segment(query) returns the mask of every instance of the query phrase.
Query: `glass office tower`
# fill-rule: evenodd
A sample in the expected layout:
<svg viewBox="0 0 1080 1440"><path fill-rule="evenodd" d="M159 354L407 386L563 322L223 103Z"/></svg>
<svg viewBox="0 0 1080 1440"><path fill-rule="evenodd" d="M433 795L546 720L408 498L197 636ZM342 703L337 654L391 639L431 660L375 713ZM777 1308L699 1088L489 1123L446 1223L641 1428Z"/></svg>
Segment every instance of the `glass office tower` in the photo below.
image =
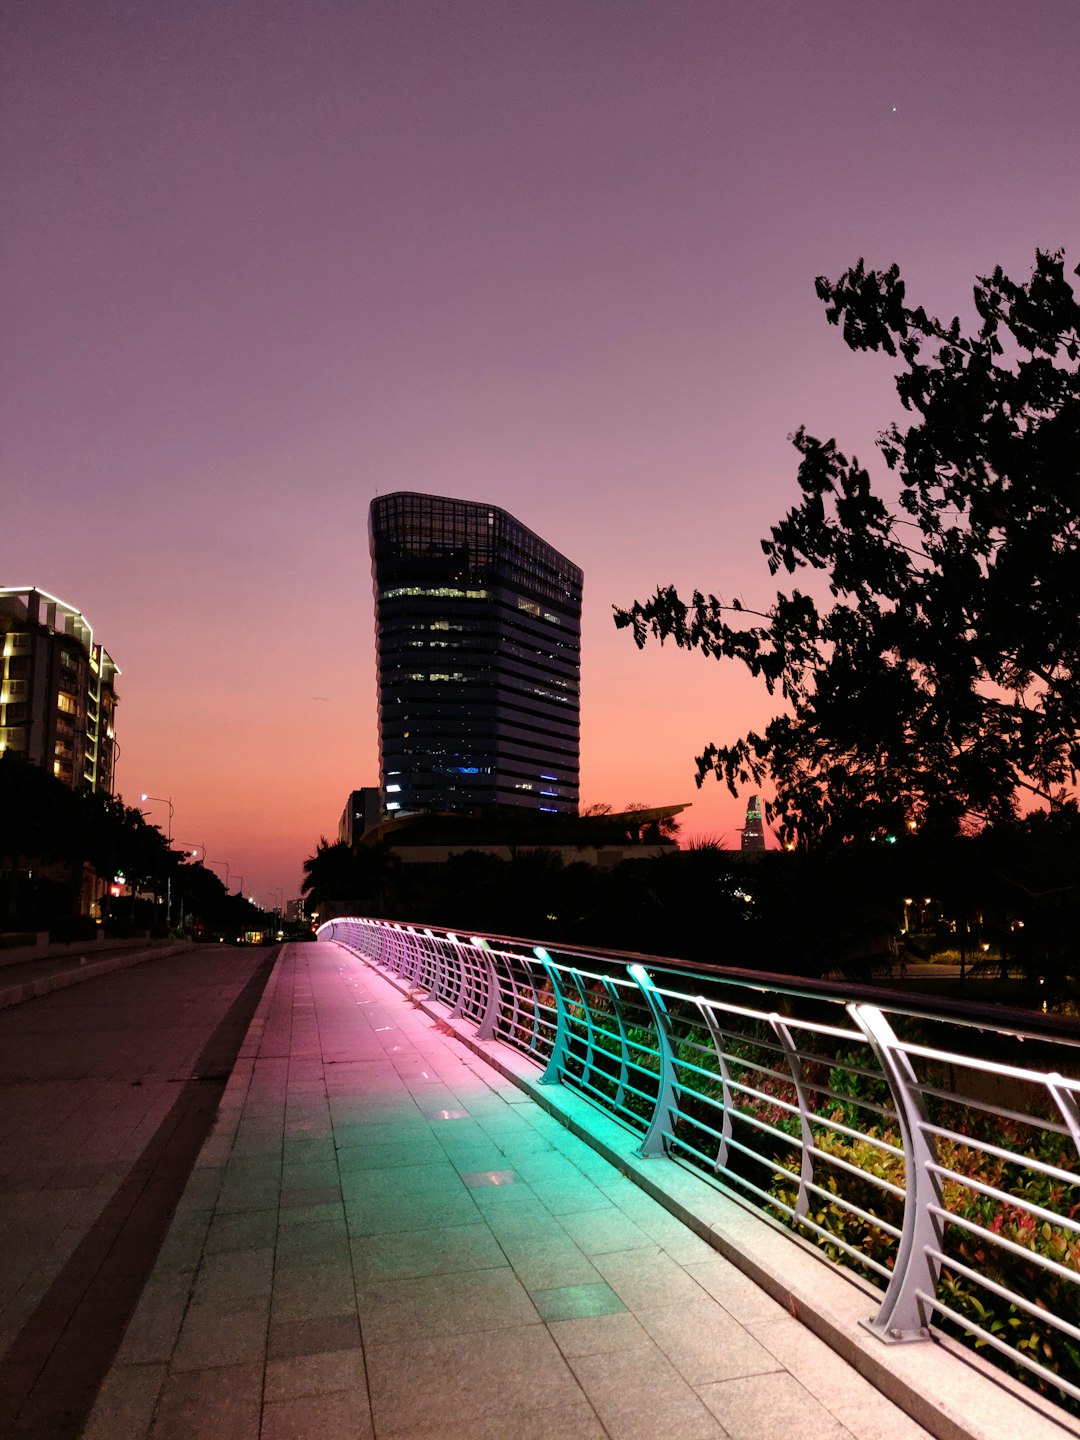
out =
<svg viewBox="0 0 1080 1440"><path fill-rule="evenodd" d="M489 504L401 491L372 501L370 533L376 608L381 786L389 814L513 805L566 814L577 814L579 773L580 628L582 571L505 511Z"/></svg>

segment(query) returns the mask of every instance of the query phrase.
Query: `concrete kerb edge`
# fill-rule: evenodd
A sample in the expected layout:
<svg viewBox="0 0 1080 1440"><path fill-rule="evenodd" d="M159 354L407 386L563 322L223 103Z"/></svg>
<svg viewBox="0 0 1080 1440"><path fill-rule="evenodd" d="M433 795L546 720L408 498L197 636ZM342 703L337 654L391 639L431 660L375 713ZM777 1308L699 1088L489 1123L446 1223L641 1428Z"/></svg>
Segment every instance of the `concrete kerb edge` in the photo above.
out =
<svg viewBox="0 0 1080 1440"><path fill-rule="evenodd" d="M146 950L115 953L97 960L17 985L0 989L0 1009L4 1009L121 969L125 969L155 959L169 957L195 948L190 942Z"/></svg>
<svg viewBox="0 0 1080 1440"><path fill-rule="evenodd" d="M501 1041L481 1041L443 1005L418 995L406 982L342 945L351 954L402 994L410 996L425 1015L450 1029L463 1045L515 1085L762 1288L876 1388L938 1440L1013 1440L1020 1433L1028 1440L1062 1440L1080 1436L1080 1423L946 1335L918 1344L886 1345L864 1328L880 1291L825 1264L807 1242L757 1213L733 1195L668 1158L645 1159L635 1152L641 1138L561 1085L540 1085L535 1064Z"/></svg>
<svg viewBox="0 0 1080 1440"><path fill-rule="evenodd" d="M207 1207L202 1189L206 1170L220 1168L223 1162L214 1151L231 1150L252 1077L257 1042L250 1048L253 1037L261 1037L276 990L287 946L282 944L242 1043L232 1071L221 1096L214 1124L200 1149L165 1236L162 1246L111 1366L105 1374L83 1429L81 1440L140 1440L148 1433L169 1369L164 1349L172 1350L186 1314L187 1304L175 1305L178 1268L170 1253L170 1241L183 1226L194 1232L184 1237L184 1249L201 1257L214 1215L214 1206ZM160 1329L164 1319L172 1341L147 1359L124 1358L128 1334L154 1310ZM181 1282L190 1291L199 1259L192 1266L180 1266Z"/></svg>

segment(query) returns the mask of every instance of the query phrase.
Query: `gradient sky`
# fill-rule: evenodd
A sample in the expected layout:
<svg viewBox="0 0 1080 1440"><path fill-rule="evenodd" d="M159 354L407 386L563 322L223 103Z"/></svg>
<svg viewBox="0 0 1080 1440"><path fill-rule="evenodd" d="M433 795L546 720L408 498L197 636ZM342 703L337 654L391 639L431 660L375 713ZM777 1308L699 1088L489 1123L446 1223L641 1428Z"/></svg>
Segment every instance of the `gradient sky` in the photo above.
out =
<svg viewBox="0 0 1080 1440"><path fill-rule="evenodd" d="M584 568L582 802L693 802L684 831L736 838L743 805L714 782L695 791L693 755L768 719L771 702L741 670L668 649L637 652L610 609L670 581L760 603L773 593L757 541L795 500L795 455L786 438L801 423L865 458L896 408L889 361L848 353L812 291L856 260L902 266L911 299L941 313L969 315L972 277L998 264L1023 277L1038 245L1080 260L1080 4L1071 0L438 0L10 0L4 9L0 103L0 584L37 584L80 608L121 667L119 790L173 797L176 839L205 845L265 905L296 894L302 860L335 826L349 789L377 781L373 614L365 517L376 489L441 492L502 505Z"/></svg>

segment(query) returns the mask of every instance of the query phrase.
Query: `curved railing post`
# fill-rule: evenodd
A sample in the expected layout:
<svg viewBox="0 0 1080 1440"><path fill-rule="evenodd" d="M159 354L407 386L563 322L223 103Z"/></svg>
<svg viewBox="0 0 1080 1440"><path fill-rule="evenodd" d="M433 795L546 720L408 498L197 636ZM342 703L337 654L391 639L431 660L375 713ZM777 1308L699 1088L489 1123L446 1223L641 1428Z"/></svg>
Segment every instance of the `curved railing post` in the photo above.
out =
<svg viewBox="0 0 1080 1440"><path fill-rule="evenodd" d="M488 1040L495 1037L497 1023L502 1004L502 995L501 984L493 958L485 941L478 937L473 937L472 942L487 970L488 978L488 995L483 1015L478 1024L477 1039Z"/></svg>
<svg viewBox="0 0 1080 1440"><path fill-rule="evenodd" d="M538 1081L542 1084L561 1083L561 1074L566 1062L569 1036L569 1017L557 970L544 947L534 947L533 953L544 969L552 988L556 1007L556 1034L546 1066Z"/></svg>
<svg viewBox="0 0 1080 1440"><path fill-rule="evenodd" d="M852 1002L846 1008L871 1045L890 1088L902 1136L905 1158L905 1195L902 1228L893 1274L879 1311L869 1323L869 1328L883 1339L897 1341L930 1339L927 1298L936 1293L940 1263L930 1252L940 1252L943 1240L942 1223L935 1209L944 1209L940 1180L934 1168L937 1162L936 1147L926 1131L927 1117L914 1069L889 1022L877 1007Z"/></svg>
<svg viewBox="0 0 1080 1440"><path fill-rule="evenodd" d="M644 967L638 964L630 964L626 970L642 992L653 1019L657 1035L660 1066L657 1098L652 1117L638 1153L647 1158L666 1154L665 1135L673 1131L678 1111L674 1058L669 1017L666 1005Z"/></svg>
<svg viewBox="0 0 1080 1440"><path fill-rule="evenodd" d="M735 1106L735 1097L724 1039L715 1017L712 1007L704 997L698 996L695 1002L707 1025L717 1058L721 1080L721 1135L717 1153L713 1166L714 1171L727 1170L731 1136L733 1132L732 1114Z"/></svg>
<svg viewBox="0 0 1080 1440"><path fill-rule="evenodd" d="M616 983L609 977L605 977L603 983L609 997L620 1035L619 1076L615 1102L617 1108L621 1108L625 1103L626 1089L629 1083L629 1041L623 1011L621 998Z"/></svg>
<svg viewBox="0 0 1080 1440"><path fill-rule="evenodd" d="M770 1014L769 1024L780 1041L793 1081L799 1108L801 1131L801 1161L799 1187L794 1213L797 1218L805 1217L809 1208L809 1185L813 1182L814 1176L812 1152L815 1140L810 1120L810 1110L804 1084L802 1062L788 1027L777 1014Z"/></svg>

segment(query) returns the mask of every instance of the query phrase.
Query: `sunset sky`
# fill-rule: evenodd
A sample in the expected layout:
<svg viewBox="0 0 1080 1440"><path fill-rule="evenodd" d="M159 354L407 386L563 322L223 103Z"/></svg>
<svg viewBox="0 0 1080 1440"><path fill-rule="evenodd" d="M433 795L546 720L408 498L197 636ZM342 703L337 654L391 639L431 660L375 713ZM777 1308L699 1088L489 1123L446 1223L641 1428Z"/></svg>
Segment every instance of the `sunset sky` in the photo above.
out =
<svg viewBox="0 0 1080 1440"><path fill-rule="evenodd" d="M746 798L693 784L695 754L769 718L772 702L741 670L668 649L638 653L610 610L669 582L766 603L774 590L757 543L796 498L791 432L801 424L865 458L896 409L888 360L849 354L812 292L816 274L836 276L857 259L901 266L913 302L968 318L973 277L999 264L1024 277L1038 245L1080 262L1080 3L1069 0L273 0L10 0L0 42L0 585L38 585L80 608L121 667L118 786L130 804L144 791L174 800L176 839L205 846L264 905L297 894L302 860L335 826L349 789L378 781L372 608L366 525L371 496L403 488L492 502L507 509L584 568L582 802L692 802L683 830L735 842Z"/></svg>

